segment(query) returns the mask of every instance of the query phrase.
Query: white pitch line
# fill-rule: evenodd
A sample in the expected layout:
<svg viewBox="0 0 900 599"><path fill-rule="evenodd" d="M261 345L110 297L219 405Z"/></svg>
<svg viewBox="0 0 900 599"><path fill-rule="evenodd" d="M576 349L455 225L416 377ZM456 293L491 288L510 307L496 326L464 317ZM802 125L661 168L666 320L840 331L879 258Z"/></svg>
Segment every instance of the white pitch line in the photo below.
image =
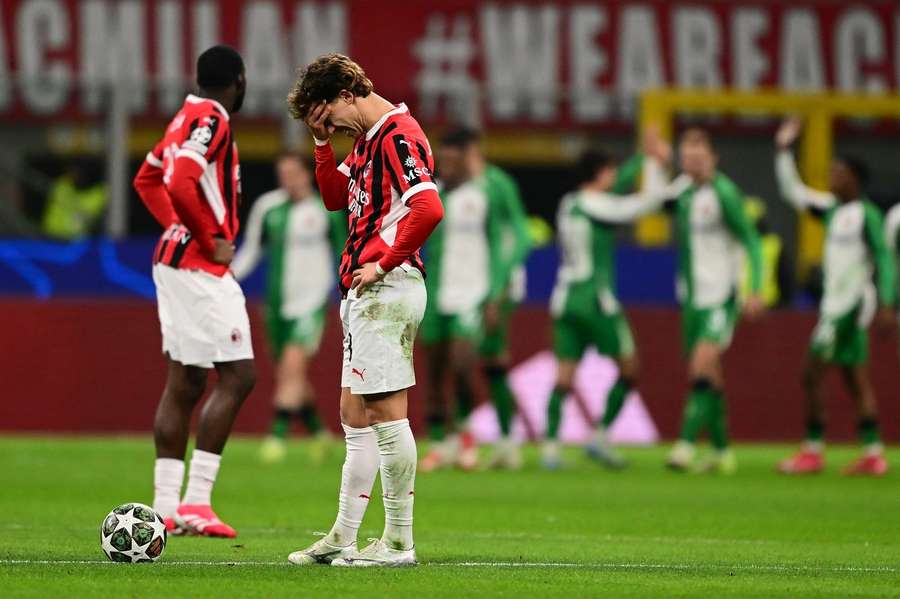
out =
<svg viewBox="0 0 900 599"><path fill-rule="evenodd" d="M754 564L735 564L729 565L711 564L620 563L536 562L436 562L420 564L425 567L497 568L537 568L663 570L733 571L835 573L877 573L892 574L900 572L900 568L887 566L875 567L835 566L776 565ZM287 567L292 565L286 561L160 561L156 565L169 566L270 566ZM113 562L101 560L30 560L0 559L0 565L114 565Z"/></svg>

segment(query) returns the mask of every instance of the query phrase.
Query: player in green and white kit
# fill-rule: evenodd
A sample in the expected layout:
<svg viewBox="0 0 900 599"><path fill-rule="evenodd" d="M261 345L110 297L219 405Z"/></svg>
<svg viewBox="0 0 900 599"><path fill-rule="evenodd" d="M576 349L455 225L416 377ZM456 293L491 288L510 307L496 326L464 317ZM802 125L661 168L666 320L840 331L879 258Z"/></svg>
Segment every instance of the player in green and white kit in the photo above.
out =
<svg viewBox="0 0 900 599"><path fill-rule="evenodd" d="M750 292L742 308L749 317L755 317L764 310L761 294L762 253L757 232L746 216L741 192L731 180L717 170L717 156L707 132L693 127L683 132L679 146L679 160L682 170L694 183L677 199L676 224L678 252L678 288L682 309L682 329L689 360L689 376L692 386L685 405L681 435L669 456L667 465L674 470L685 470L692 466L697 436L707 428L714 451L697 469L728 474L736 470L736 461L728 446L727 423L721 356L730 344L740 311L736 295L745 251L751 278Z"/></svg>
<svg viewBox="0 0 900 599"><path fill-rule="evenodd" d="M547 438L543 448L542 464L549 469L557 469L561 464L558 437L563 399L571 392L577 366L587 348L591 346L616 361L620 375L607 395L606 409L593 441L588 445L588 455L609 467L622 468L626 463L608 444L607 431L620 411L627 396L637 383L638 361L630 328L616 296L616 274L614 265L615 227L659 209L666 199L675 198L689 183L684 177L668 185L664 166L671 157L671 148L655 136L649 136L645 145L646 157L639 154L619 166L608 152L595 149L585 151L580 157L577 168L579 188L561 198L557 221L557 237L561 252L561 262L551 301L553 325L554 352L558 362L556 383L548 404ZM643 171L643 192L633 192Z"/></svg>
<svg viewBox="0 0 900 599"><path fill-rule="evenodd" d="M426 286L431 297L419 332L429 358L428 420L433 446L420 465L423 472L455 463L468 470L477 466L477 454L470 436L453 434L445 439L445 428L448 424L445 384L448 374L454 379L457 408L462 420L471 412L474 369L478 348L482 341L487 318L498 319L496 312L506 294L513 265L509 252L504 251L504 233L508 220L508 201L488 179L485 172L478 172L472 153L477 152L478 134L472 130L456 129L445 134L438 150L437 168L444 188L441 193L445 210L444 219L429 239L426 249ZM507 435L513 411L513 398L507 387L505 393L493 394ZM506 436L497 448L504 457L497 466L518 467L520 463L518 447ZM507 386L504 375L496 384Z"/></svg>
<svg viewBox="0 0 900 599"><path fill-rule="evenodd" d="M790 204L799 210L807 210L822 218L826 229L823 266L824 276L824 292L821 300L819 321L813 334L804 377L808 413L806 441L799 452L779 465L782 473L813 473L824 469L823 447L824 415L823 389L824 375L830 367L840 367L849 392L856 402L859 415L859 432L864 448L863 456L844 470L846 474L884 475L888 468L878 431L876 402L868 370L868 327L880 302L879 320L888 328L894 319L892 309L896 296L894 260L885 243L885 230L879 210L865 198L864 191L868 176L867 167L857 159L842 156L833 162L830 177L830 192L813 190L801 182L790 148L802 129L799 119L790 119L783 124L776 135L776 173L781 193ZM877 293L871 279L877 267Z"/></svg>
<svg viewBox="0 0 900 599"><path fill-rule="evenodd" d="M900 203L893 206L888 212L885 218L885 238L888 249L893 257L895 264L895 286L897 291L895 296L896 320L900 322ZM898 353L898 359L900 359L900 335L898 335L898 341L897 345ZM898 327L898 334L900 334L900 327Z"/></svg>
<svg viewBox="0 0 900 599"><path fill-rule="evenodd" d="M334 260L341 250L346 234L346 217L340 213L328 213L312 188L312 171L303 158L295 154L283 154L275 165L280 188L260 196L253 205L246 224L244 241L232 264L235 277L240 281L250 275L264 253L268 258L265 320L270 344L277 363L277 383L273 400L275 408L270 437L263 443L261 456L264 461L280 461L286 453L285 442L292 420L301 420L311 435L325 434L315 408L313 392L307 373L309 360L317 352L334 283Z"/></svg>

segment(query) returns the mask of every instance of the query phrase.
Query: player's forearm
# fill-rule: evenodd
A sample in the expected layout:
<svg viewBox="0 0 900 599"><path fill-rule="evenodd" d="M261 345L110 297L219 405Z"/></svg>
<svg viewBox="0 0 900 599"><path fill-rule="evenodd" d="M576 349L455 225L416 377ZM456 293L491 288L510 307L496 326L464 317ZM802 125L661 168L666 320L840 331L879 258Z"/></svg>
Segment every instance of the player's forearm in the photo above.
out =
<svg viewBox="0 0 900 599"><path fill-rule="evenodd" d="M348 207L348 195L347 190L349 178L338 170L332 146L328 142L319 146L318 141L315 148L315 173L321 196L325 207L331 211L341 210Z"/></svg>
<svg viewBox="0 0 900 599"><path fill-rule="evenodd" d="M400 265L416 252L424 243L443 217L443 208L439 197L436 191L432 189L425 189L406 200L410 211L401 224L394 245L379 261L377 266L382 272L387 272Z"/></svg>
<svg viewBox="0 0 900 599"><path fill-rule="evenodd" d="M168 191L171 198L174 211L180 221L190 232L192 237L207 255L213 255L215 248L215 244L211 235L204 232L202 208L204 200L201 196L199 189L199 179L203 169L193 160L185 158L178 158L168 187Z"/></svg>
<svg viewBox="0 0 900 599"><path fill-rule="evenodd" d="M162 227L166 229L177 220L170 198L162 179L162 170L145 162L138 172L133 182L133 186L144 205Z"/></svg>

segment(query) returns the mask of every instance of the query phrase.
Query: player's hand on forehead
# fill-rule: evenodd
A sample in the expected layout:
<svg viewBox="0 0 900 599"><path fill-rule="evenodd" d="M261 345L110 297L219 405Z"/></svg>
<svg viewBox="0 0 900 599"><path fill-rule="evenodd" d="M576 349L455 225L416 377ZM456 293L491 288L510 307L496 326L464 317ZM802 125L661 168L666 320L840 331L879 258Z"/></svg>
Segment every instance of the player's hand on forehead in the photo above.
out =
<svg viewBox="0 0 900 599"><path fill-rule="evenodd" d="M328 140L336 128L327 120L331 113L331 109L325 100L323 100L314 107L310 111L306 119L306 123L315 138L321 140Z"/></svg>

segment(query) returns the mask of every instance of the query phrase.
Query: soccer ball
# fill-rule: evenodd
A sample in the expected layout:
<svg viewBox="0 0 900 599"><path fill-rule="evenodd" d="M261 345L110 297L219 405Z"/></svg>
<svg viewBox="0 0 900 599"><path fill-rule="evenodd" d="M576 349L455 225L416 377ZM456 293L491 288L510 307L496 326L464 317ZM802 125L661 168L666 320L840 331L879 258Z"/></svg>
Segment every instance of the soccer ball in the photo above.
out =
<svg viewBox="0 0 900 599"><path fill-rule="evenodd" d="M163 553L167 540L167 533L163 518L149 506L138 503L126 503L112 510L103 521L100 527L100 545L106 556L113 562L135 563L156 561Z"/></svg>

